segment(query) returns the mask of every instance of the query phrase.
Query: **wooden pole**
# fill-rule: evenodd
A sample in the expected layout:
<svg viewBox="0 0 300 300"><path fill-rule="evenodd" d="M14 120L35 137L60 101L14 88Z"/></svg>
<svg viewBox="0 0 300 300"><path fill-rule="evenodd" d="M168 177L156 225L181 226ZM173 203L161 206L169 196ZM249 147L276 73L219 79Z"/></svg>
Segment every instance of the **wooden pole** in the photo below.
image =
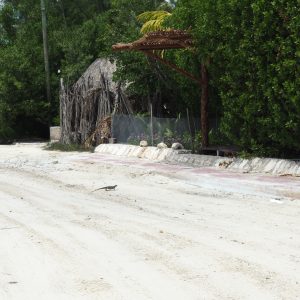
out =
<svg viewBox="0 0 300 300"><path fill-rule="evenodd" d="M47 100L50 105L50 110L49 123L50 121L52 116L53 110L51 98L50 81L50 71L49 64L48 45L47 25L46 13L45 4L44 0L41 0L41 5L42 25L43 42L44 58L45 69L46 79L46 86Z"/></svg>
<svg viewBox="0 0 300 300"><path fill-rule="evenodd" d="M202 147L205 147L204 148L209 146L209 126L208 121L209 123L208 116L208 109L209 89L209 81L208 72L207 68L203 62L201 65L201 123L202 143Z"/></svg>
<svg viewBox="0 0 300 300"><path fill-rule="evenodd" d="M189 113L189 109L187 108L186 110L187 114L187 118L189 130L191 142L192 150L193 154L195 150L194 143L194 135L192 133L190 119Z"/></svg>
<svg viewBox="0 0 300 300"><path fill-rule="evenodd" d="M151 102L150 104L150 118L151 134L151 144L153 147L154 143L154 139L153 126L153 106Z"/></svg>

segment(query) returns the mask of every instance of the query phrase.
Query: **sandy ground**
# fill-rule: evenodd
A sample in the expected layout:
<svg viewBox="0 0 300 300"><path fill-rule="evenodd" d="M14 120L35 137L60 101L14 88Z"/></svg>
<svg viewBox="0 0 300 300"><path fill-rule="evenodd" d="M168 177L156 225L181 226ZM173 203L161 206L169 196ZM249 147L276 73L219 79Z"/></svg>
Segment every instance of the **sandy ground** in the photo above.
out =
<svg viewBox="0 0 300 300"><path fill-rule="evenodd" d="M0 300L22 300L115 299L138 300L149 299L162 300L185 299L249 299L253 300L284 299L292 300L300 299L300 178L278 177L255 174L242 174L207 168L193 168L165 164L136 159L120 158L100 154L47 152L41 149L41 145L33 144L32 145L0 146ZM118 184L116 191L94 190L102 186Z"/></svg>

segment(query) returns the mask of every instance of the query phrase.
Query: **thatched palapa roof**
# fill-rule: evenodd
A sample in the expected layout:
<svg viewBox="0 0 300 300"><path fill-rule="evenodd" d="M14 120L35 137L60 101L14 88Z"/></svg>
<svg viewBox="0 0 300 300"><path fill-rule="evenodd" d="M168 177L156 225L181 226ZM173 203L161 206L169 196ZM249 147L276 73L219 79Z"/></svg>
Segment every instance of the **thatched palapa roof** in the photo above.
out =
<svg viewBox="0 0 300 300"><path fill-rule="evenodd" d="M179 49L188 48L193 46L193 40L191 35L188 31L180 30L169 30L165 31L161 31L151 32L145 35L140 39L131 43L126 44L122 43L118 43L112 47L114 51L133 50L138 50L142 51L153 50Z"/></svg>

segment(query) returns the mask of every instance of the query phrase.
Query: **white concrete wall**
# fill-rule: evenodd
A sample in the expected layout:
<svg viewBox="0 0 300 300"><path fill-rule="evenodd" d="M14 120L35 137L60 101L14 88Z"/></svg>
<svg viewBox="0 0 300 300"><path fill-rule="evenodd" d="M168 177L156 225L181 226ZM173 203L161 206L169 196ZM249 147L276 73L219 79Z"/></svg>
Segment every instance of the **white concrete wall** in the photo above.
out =
<svg viewBox="0 0 300 300"><path fill-rule="evenodd" d="M227 168L234 170L238 170L242 169L249 172L260 172L274 174L281 174L300 175L300 162L296 162L294 161L281 159L265 158L254 158L249 160L241 159L235 159L231 165Z"/></svg>
<svg viewBox="0 0 300 300"><path fill-rule="evenodd" d="M155 161L164 161L174 163L184 164L197 167L216 167L244 172L265 173L280 175L287 175L300 176L300 162L297 162L289 160L265 158L242 159L240 158L230 158L204 155L186 154L180 150L166 149L159 149L155 147L142 147L130 145L116 144L103 144L98 146L95 150L96 153L104 153L122 156L143 158Z"/></svg>
<svg viewBox="0 0 300 300"><path fill-rule="evenodd" d="M130 145L116 144L100 144L95 150L96 153L104 153L116 155L121 156L134 157L145 158L145 159L161 161L166 159L166 156L172 152L174 150L170 149L159 149L155 147L142 147Z"/></svg>

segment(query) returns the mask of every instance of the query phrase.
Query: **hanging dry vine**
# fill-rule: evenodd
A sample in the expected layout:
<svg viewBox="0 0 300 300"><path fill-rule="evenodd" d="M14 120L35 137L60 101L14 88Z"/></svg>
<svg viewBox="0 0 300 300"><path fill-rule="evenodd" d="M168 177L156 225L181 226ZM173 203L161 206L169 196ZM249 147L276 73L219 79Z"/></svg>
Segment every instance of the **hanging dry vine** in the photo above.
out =
<svg viewBox="0 0 300 300"><path fill-rule="evenodd" d="M102 142L106 142L110 135L109 131L111 126L110 116L114 113L119 113L132 114L131 106L124 92L125 88L121 83L117 83L113 81L113 74L117 68L115 64L106 59L98 59L93 63L73 86L69 87L65 87L61 81L60 98L61 142L65 144L73 143L89 145L94 144L98 144ZM100 131L105 127L105 133Z"/></svg>

